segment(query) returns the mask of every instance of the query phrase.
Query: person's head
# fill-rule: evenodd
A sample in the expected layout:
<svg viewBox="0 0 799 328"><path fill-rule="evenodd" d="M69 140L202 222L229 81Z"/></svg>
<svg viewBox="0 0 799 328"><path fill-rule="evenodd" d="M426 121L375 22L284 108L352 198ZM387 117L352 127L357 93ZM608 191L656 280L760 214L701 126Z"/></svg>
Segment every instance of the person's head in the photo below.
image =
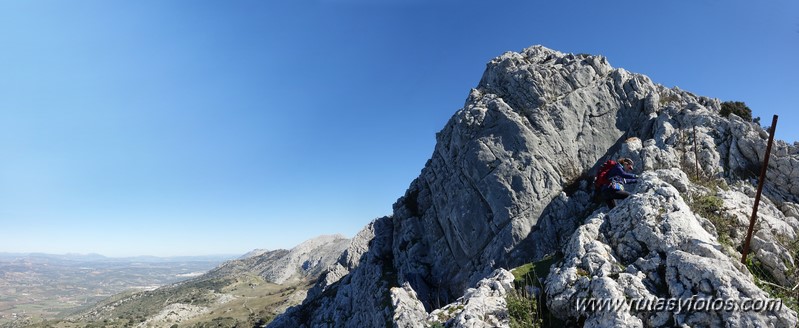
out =
<svg viewBox="0 0 799 328"><path fill-rule="evenodd" d="M626 171L632 171L634 168L634 163L631 159L627 158L621 158L617 161L623 166Z"/></svg>

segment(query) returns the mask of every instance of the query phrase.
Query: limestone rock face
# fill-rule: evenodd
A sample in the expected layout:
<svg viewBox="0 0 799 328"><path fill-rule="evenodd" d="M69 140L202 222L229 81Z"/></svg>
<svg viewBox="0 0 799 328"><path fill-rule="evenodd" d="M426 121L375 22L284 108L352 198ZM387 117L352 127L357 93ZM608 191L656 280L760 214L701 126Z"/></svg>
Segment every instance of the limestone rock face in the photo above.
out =
<svg viewBox="0 0 799 328"><path fill-rule="evenodd" d="M349 240L341 235L325 235L304 242L291 249L286 255L283 260L278 262L281 265L274 265L266 268L262 274L266 280L275 283L280 284L297 275L298 273L303 276L310 276L318 274L325 270L328 266L338 258L345 247L349 244Z"/></svg>
<svg viewBox="0 0 799 328"><path fill-rule="evenodd" d="M395 314L393 318L394 326L405 328L417 327L421 328L439 324L449 327L466 327L477 328L509 327L510 323L506 298L513 289L514 275L505 269L498 269L488 277L480 281L474 288L470 288L456 301L428 314L414 291L407 283L400 287L391 288L392 304Z"/></svg>
<svg viewBox="0 0 799 328"><path fill-rule="evenodd" d="M745 299L769 299L768 295L755 285L746 267L723 253L722 248L715 237L702 228L701 219L696 217L682 198L680 192L670 184L659 178L660 175L669 176L675 172L659 171L645 173L633 196L612 211L594 213L573 235L564 249L564 259L559 266L553 267L546 282L547 300L551 310L564 318L586 318L585 326L598 327L659 327L671 325L745 327L794 327L797 323L796 314L785 307L777 310L759 312L731 311L727 310L693 311L688 310L656 311L621 309L614 311L587 311L577 306L580 302L593 298L609 298L619 300L675 299L684 301L708 299L728 301L741 301Z"/></svg>
<svg viewBox="0 0 799 328"><path fill-rule="evenodd" d="M324 235L306 241L296 246L290 250L258 251L260 254L245 256L239 259L227 262L206 274L207 278L235 275L241 272L256 272L267 281L278 284L282 284L291 279L301 279L309 277L315 277L326 271L331 264L336 262L336 260L350 243L349 239L341 235Z"/></svg>
<svg viewBox="0 0 799 328"><path fill-rule="evenodd" d="M395 326L405 328L424 328L427 313L415 292L407 282L401 287L394 287L390 290L393 308L395 313L393 319Z"/></svg>
<svg viewBox="0 0 799 328"><path fill-rule="evenodd" d="M509 327L510 323L506 298L513 289L514 276L508 270L498 269L490 276L482 280L473 288L469 288L461 298L439 310L433 311L428 317L428 322L440 322L450 327Z"/></svg>
<svg viewBox="0 0 799 328"><path fill-rule="evenodd" d="M391 218L385 217L376 220L371 223L352 239L349 246L341 255L339 259L308 293L307 297L300 306L291 308L270 323L270 327L385 327L387 322L392 322L393 314L390 288L398 287L395 270L393 269L391 248L393 227Z"/></svg>
<svg viewBox="0 0 799 328"><path fill-rule="evenodd" d="M639 129L654 110L648 103L648 97L658 89L647 77L614 69L601 57L567 55L541 47L532 47L521 53L507 53L491 61L477 88L472 90L463 109L457 112L437 137L437 144L431 159L407 192L394 206L395 236L394 252L400 279L411 283L427 306L433 308L432 299L454 299L469 287L498 267L510 267L557 250L560 239L565 239L575 227L574 215L584 211L589 198L586 194L560 195L565 187L575 183L615 144L627 134Z"/></svg>
<svg viewBox="0 0 799 328"><path fill-rule="evenodd" d="M270 251L267 249L255 249L239 257L239 259L245 259L257 256L262 255Z"/></svg>
<svg viewBox="0 0 799 328"><path fill-rule="evenodd" d="M630 311L593 315L569 306L580 295L677 297L682 299L720 293L730 297L760 297L764 295L735 258L751 207L756 179L768 134L762 127L735 116L720 117L720 101L655 84L648 77L612 67L603 56L565 54L536 45L519 53L508 52L490 61L479 84L469 94L464 105L436 136L437 143L430 160L394 205L394 213L367 226L300 305L274 320L273 327L312 327L329 324L336 327L414 326L411 321L444 308L453 309L469 290L478 286L500 268L510 268L541 259L548 254L561 253L567 257L554 268L546 286L548 301L570 323L585 319L585 326L668 326L676 322L699 326L737 319L741 326L767 324L778 326L797 322L791 310L767 313L642 314ZM770 160L761 221L752 244L753 255L780 284L797 283L788 273L796 264L784 240L795 238L799 225L799 148L777 141ZM636 163L636 174L645 173L635 195L612 211L592 201L591 178L606 159L630 156ZM725 224L695 213L690 205L700 200L702 194L720 199ZM505 325L503 319L483 312L484 321L448 321L448 325L479 326ZM702 181L721 181L718 186L706 186Z"/></svg>

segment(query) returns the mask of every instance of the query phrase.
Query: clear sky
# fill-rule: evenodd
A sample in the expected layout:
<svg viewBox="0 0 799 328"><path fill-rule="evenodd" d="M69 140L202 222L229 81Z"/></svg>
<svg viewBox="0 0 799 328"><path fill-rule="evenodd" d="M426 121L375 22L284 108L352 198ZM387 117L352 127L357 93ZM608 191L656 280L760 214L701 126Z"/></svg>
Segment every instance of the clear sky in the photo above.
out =
<svg viewBox="0 0 799 328"><path fill-rule="evenodd" d="M110 256L159 255L242 254L254 248L288 248L319 234L341 233L350 237L376 217L387 215L432 154L436 134L463 104L471 88L477 85L487 62L500 54L538 44L563 52L603 54L613 66L648 75L654 82L710 97L746 102L766 126L779 113L778 139L799 141L799 75L799 2L794 0L590 1L270 0L0 1L0 252L98 253Z"/></svg>

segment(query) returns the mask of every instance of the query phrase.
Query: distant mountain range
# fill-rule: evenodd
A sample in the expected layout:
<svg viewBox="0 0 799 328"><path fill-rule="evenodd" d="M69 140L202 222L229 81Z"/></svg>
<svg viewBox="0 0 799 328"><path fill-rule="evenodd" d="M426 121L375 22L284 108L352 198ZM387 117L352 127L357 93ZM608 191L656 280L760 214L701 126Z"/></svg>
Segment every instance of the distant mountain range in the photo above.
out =
<svg viewBox="0 0 799 328"><path fill-rule="evenodd" d="M197 277L151 290L125 292L103 300L91 307L69 316L64 319L33 323L26 327L64 327L88 325L103 321L103 327L127 327L134 324L155 327L169 327L174 324L184 327L223 327L244 326L251 327L265 324L288 307L299 304L321 274L341 257L350 240L340 235L329 235L315 238L302 243L289 250L254 250L233 260L228 261Z"/></svg>
<svg viewBox="0 0 799 328"><path fill-rule="evenodd" d="M60 255L36 253L28 254L20 254L2 253L0 257L0 328L19 327L46 319L59 318L118 293L133 290L150 290L203 274L231 257L185 257L165 258L147 257L111 258L95 255L80 255L72 254Z"/></svg>

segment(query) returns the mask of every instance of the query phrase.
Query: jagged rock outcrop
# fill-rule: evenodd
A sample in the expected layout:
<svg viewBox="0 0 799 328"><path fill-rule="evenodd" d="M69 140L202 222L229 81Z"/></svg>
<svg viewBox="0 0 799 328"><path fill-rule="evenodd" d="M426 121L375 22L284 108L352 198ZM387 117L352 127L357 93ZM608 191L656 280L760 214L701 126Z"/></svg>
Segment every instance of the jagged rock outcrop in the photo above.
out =
<svg viewBox="0 0 799 328"><path fill-rule="evenodd" d="M419 300L417 294L409 284L405 283L402 287L394 287L390 289L392 304L394 311L393 321L396 326L406 328L424 328L426 324L427 313L423 305Z"/></svg>
<svg viewBox="0 0 799 328"><path fill-rule="evenodd" d="M542 47L532 47L521 54L507 53L491 61L477 88L472 90L465 105L437 136L437 145L431 159L403 197L395 205L395 257L401 281L409 281L429 308L437 308L432 299L453 299L497 267L511 267L559 249L559 239L566 238L576 225L573 217L585 210L588 197L585 193L568 200L560 196L563 189L575 183L619 140L643 131L639 128L654 110L648 91L657 89L648 78L611 67L603 57L565 55Z"/></svg>
<svg viewBox="0 0 799 328"><path fill-rule="evenodd" d="M509 327L510 319L507 307L507 296L514 290L514 277L512 273L503 269L498 269L490 276L478 282L475 288L470 288L456 301L430 313L426 322L433 323L438 322L451 327L487 328L492 327Z"/></svg>
<svg viewBox="0 0 799 328"><path fill-rule="evenodd" d="M261 255L266 253L270 251L267 249L255 249L251 251L247 253L246 253L238 258L239 259L245 259Z"/></svg>
<svg viewBox="0 0 799 328"><path fill-rule="evenodd" d="M468 327L472 328L487 327L508 327L510 322L506 298L514 288L514 277L512 273L503 269L498 269L490 276L478 282L475 288L470 288L456 301L428 314L419 300L414 290L406 283L401 287L395 287L391 289L392 304L394 311L393 324L398 327L409 328L420 328L429 327L436 323L444 324L448 327Z"/></svg>
<svg viewBox="0 0 799 328"><path fill-rule="evenodd" d="M343 236L338 235L324 235L306 241L289 250L281 250L266 251L254 256L249 256L227 262L206 274L207 278L214 277L232 276L244 272L256 272L267 281L277 284L281 284L291 279L300 279L318 276L336 261L349 244L350 240Z"/></svg>
<svg viewBox="0 0 799 328"><path fill-rule="evenodd" d="M188 304L178 303L174 303L166 306L163 310L135 326L138 328L153 327L166 325L166 323L175 322L181 322L204 314L210 311L210 308Z"/></svg>
<svg viewBox="0 0 799 328"><path fill-rule="evenodd" d="M691 183L682 172L660 170L644 173L632 197L608 213L597 211L573 235L564 249L565 256L560 266L553 268L546 282L549 308L563 318L585 319L585 327L656 327L684 325L710 327L794 327L797 323L797 316L785 306L778 310L760 312L718 309L697 311L685 309L666 311L651 311L636 309L599 310L593 311L579 308L579 303L588 299L643 300L659 299L692 300L701 299L723 300L766 299L770 297L755 285L747 268L723 253L722 247L714 236L702 227L702 219L695 216L683 199L678 189L661 179L660 175L672 178L677 173L683 185Z"/></svg>
<svg viewBox="0 0 799 328"><path fill-rule="evenodd" d="M724 209L745 208L751 201L751 185L764 151L767 133L757 125L733 115L727 118L719 116L720 101L655 84L648 77L612 67L603 56L565 54L536 45L519 53L509 52L490 61L478 86L471 91L463 108L458 111L439 134L433 155L403 197L395 203L393 216L376 220L363 231L353 252L333 266L301 305L286 312L270 325L274 327L346 327L403 326L412 318L421 317L419 304L429 313L456 303L467 291L499 268L511 268L560 251L570 257L583 244L595 251L596 262L587 262L587 269L564 259L546 289L561 297L590 289L613 297L633 290L642 295L669 295L682 298L719 290L727 295L763 296L748 274L734 260L736 248L718 244L719 232L715 223L694 213L687 205L699 194L714 193L723 199ZM793 279L777 272L796 265L784 246L774 240L796 236L799 208L799 149L778 141L768 169L769 183L766 192L767 218L758 227L752 250L774 276L789 283ZM589 178L607 158L629 156L637 162L637 173L662 170L642 181L642 193L618 209L651 225L636 226L617 218L618 214L598 214L591 199ZM674 316L631 313L594 317L570 310L554 295L551 300L566 320L588 317L592 326L622 325L667 326L676 321L702 323L724 318L746 322L782 324L796 319L792 311L760 315ZM703 186L686 179L685 171L704 180L722 180L727 190ZM574 286L581 271L603 273L586 286ZM695 274L712 266L711 274L735 278L700 277ZM600 232L603 222L617 222L620 226ZM738 215L731 229L740 230L742 218ZM661 226L664 214L673 225ZM740 233L731 233L733 242L741 240Z"/></svg>
<svg viewBox="0 0 799 328"><path fill-rule="evenodd" d="M270 327L316 327L320 326L341 327L382 327L391 322L392 312L389 289L396 286L396 272L393 267L391 247L393 226L391 218L384 217L374 221L353 238L349 246L325 276L321 277L317 285L308 292L308 296L301 306L290 308L283 314L270 323Z"/></svg>

